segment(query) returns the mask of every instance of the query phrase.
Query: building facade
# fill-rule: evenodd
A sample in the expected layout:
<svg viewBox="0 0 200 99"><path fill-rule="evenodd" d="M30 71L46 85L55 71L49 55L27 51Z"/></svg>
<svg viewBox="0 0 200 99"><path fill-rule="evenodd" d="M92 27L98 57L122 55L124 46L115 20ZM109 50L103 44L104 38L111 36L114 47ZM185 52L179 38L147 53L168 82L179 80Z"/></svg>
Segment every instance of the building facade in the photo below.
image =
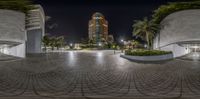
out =
<svg viewBox="0 0 200 99"><path fill-rule="evenodd" d="M154 40L154 49L166 50L167 51L172 51L174 55L174 57L177 57L182 56L189 53L193 51L197 51L200 47L200 19L199 21L200 15L200 9L195 9L191 10L185 10L176 12L169 15L164 19L162 21L160 24L161 24L161 28L160 33L158 33Z"/></svg>
<svg viewBox="0 0 200 99"><path fill-rule="evenodd" d="M98 12L97 12L93 14L92 17L92 18L89 22L89 26L88 30L89 34L88 32L89 36L89 39L95 41L96 43L106 41L108 37L108 23L104 16L102 16L104 15Z"/></svg>
<svg viewBox="0 0 200 99"><path fill-rule="evenodd" d="M27 39L25 25L25 15L24 13L11 10L6 10L0 9L0 53L1 53L9 55L21 57L25 57L25 48L26 48L25 44Z"/></svg>
<svg viewBox="0 0 200 99"><path fill-rule="evenodd" d="M26 49L27 53L41 53L42 51L42 39L45 34L45 16L43 8L39 5L34 5L35 9L29 11L28 15L26 28L27 30L27 36Z"/></svg>
<svg viewBox="0 0 200 99"><path fill-rule="evenodd" d="M31 10L26 17L25 13L23 13L18 11L10 10L0 9L0 54L4 54L19 57L26 57L26 53L37 53L41 52L42 41L42 37L44 36L45 17L44 12L41 6L39 5L35 5L35 7L36 9Z"/></svg>

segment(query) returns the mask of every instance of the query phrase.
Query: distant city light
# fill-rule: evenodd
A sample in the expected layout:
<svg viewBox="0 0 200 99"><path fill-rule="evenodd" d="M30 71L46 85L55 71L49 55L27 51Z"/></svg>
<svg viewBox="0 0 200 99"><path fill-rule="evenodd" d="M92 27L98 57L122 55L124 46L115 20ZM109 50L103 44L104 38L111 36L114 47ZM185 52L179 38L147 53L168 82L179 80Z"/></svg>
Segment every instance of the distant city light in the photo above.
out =
<svg viewBox="0 0 200 99"><path fill-rule="evenodd" d="M99 42L99 46L102 46L101 42L100 44Z"/></svg>
<svg viewBox="0 0 200 99"><path fill-rule="evenodd" d="M103 53L102 52L98 52L97 55L98 57L102 57L103 55Z"/></svg>
<svg viewBox="0 0 200 99"><path fill-rule="evenodd" d="M72 42L71 44L70 42L70 46L73 46Z"/></svg>
<svg viewBox="0 0 200 99"><path fill-rule="evenodd" d="M195 52L193 55L193 57L199 57L200 56L199 53Z"/></svg>
<svg viewBox="0 0 200 99"><path fill-rule="evenodd" d="M124 42L123 38L122 40L121 38L121 42Z"/></svg>
<svg viewBox="0 0 200 99"><path fill-rule="evenodd" d="M145 44L144 47L147 48L147 44Z"/></svg>

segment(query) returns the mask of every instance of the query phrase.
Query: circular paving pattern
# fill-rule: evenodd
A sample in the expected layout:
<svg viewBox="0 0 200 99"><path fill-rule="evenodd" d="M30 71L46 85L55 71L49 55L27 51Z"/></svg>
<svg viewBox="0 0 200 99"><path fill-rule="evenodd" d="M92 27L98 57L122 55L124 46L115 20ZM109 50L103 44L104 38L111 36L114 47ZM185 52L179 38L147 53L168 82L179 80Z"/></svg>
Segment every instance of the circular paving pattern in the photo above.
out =
<svg viewBox="0 0 200 99"><path fill-rule="evenodd" d="M119 54L114 54L110 52L102 51L98 52L74 52L60 53L38 54L30 55L24 59L13 61L6 61L0 62L0 98L11 97L77 97L116 97L135 98L133 97L141 98L145 98L150 97L155 98L168 97L166 98L183 97L200 97L200 67L199 62L187 61L177 59L170 61L162 63L153 63L145 64L133 62L127 60L119 57Z"/></svg>

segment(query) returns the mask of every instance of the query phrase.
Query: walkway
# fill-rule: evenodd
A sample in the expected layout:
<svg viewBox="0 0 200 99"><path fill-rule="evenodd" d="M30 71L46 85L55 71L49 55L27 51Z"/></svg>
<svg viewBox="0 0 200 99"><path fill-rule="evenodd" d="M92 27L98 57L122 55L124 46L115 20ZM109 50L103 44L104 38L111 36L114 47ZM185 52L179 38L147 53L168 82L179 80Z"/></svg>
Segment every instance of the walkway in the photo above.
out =
<svg viewBox="0 0 200 99"><path fill-rule="evenodd" d="M163 63L150 64L146 64L131 62L125 59L119 57L119 54L115 55L111 52L98 51L100 52L74 52L60 53L38 54L31 55L27 58L22 60L18 60L10 62L0 62L0 98L4 99L8 98L13 99L13 97L20 99L25 99L29 98L36 99L43 97L44 99L48 98L52 98L59 97L58 99L66 97L71 98L75 97L81 99L86 97L95 98L110 98L115 99L116 97L121 98L147 98L145 99L154 98L172 98L172 99L181 97L186 98L195 98L200 97L200 63L198 62L178 60L174 60Z"/></svg>

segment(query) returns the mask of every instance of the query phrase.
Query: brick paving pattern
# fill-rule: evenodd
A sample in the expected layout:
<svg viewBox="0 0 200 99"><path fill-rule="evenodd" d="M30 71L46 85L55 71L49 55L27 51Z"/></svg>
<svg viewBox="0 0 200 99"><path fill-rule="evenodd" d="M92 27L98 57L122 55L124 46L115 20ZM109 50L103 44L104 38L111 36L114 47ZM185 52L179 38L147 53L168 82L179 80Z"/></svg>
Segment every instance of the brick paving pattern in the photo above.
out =
<svg viewBox="0 0 200 99"><path fill-rule="evenodd" d="M119 57L119 54L115 55L112 53L96 52L98 53L71 52L66 53L57 53L41 54L29 55L26 59L22 59L14 61L4 61L0 62L0 98L13 97L80 97L105 97L109 98L113 97L136 98L159 98L164 97L168 98L179 97L191 98L200 96L200 63L197 61L188 61L177 59L165 62L155 63L138 63L127 60Z"/></svg>

